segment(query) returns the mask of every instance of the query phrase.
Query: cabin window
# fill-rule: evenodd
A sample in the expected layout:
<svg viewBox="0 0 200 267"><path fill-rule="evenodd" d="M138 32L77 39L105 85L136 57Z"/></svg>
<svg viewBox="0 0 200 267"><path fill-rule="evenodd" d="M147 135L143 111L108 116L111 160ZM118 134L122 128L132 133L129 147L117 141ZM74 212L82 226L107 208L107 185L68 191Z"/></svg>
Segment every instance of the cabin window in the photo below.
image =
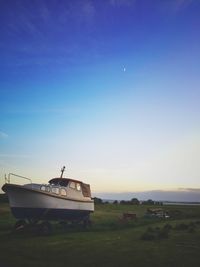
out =
<svg viewBox="0 0 200 267"><path fill-rule="evenodd" d="M71 182L70 184L70 188L75 189L76 189L76 185L75 182Z"/></svg>
<svg viewBox="0 0 200 267"><path fill-rule="evenodd" d="M46 192L50 192L50 187L48 186L46 186Z"/></svg>
<svg viewBox="0 0 200 267"><path fill-rule="evenodd" d="M79 192L81 190L81 186L78 182L76 185L76 188Z"/></svg>
<svg viewBox="0 0 200 267"><path fill-rule="evenodd" d="M52 193L57 194L59 194L59 188L57 187L52 187Z"/></svg>
<svg viewBox="0 0 200 267"><path fill-rule="evenodd" d="M46 187L43 185L39 188L43 191L45 191Z"/></svg>
<svg viewBox="0 0 200 267"><path fill-rule="evenodd" d="M62 187L60 191L62 196L66 196L67 194L65 189L63 188Z"/></svg>

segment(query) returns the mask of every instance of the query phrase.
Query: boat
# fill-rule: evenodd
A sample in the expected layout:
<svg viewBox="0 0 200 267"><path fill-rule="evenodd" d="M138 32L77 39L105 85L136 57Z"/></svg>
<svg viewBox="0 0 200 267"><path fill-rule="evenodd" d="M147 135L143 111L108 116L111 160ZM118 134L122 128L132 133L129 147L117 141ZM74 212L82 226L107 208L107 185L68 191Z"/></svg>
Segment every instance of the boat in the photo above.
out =
<svg viewBox="0 0 200 267"><path fill-rule="evenodd" d="M6 182L1 189L8 195L9 203L12 213L16 219L19 219L21 223L17 223L18 226L27 223L35 224L40 221L60 221L81 222L88 223L90 215L94 210L94 202L91 195L90 185L82 182L82 181L69 178L63 178L63 174L65 169L65 165L61 170L61 175L57 178L53 178L49 180L48 184L42 184L32 183L31 179L16 174L10 173L6 179ZM12 176L23 178L30 182L22 185L10 183L10 180Z"/></svg>

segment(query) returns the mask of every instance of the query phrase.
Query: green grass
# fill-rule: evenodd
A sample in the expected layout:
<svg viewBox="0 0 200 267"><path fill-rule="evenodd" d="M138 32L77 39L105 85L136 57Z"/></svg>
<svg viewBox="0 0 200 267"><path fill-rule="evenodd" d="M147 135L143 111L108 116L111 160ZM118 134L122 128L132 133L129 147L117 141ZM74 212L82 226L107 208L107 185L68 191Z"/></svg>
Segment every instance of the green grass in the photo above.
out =
<svg viewBox="0 0 200 267"><path fill-rule="evenodd" d="M0 204L0 265L13 266L62 266L88 266L86 267L95 266L115 267L126 266L150 266L179 267L191 266L195 267L200 265L200 223L200 207L196 206L164 206L174 217L166 220L162 219L146 219L143 217L148 206L115 205L111 204L101 205L96 206L92 219L93 223L90 229L84 230L78 227L65 231L56 225L54 225L54 233L50 236L38 236L30 232L13 234L11 229L15 221L9 210L8 204ZM157 233L155 239L151 240L144 240L140 237L147 231L161 231L166 224L170 224L172 228L167 238L157 238ZM122 212L132 211L136 213L138 217L137 221L127 222L122 222L120 219ZM189 225L184 229L180 227L181 224ZM190 231L191 227L192 226L194 231Z"/></svg>

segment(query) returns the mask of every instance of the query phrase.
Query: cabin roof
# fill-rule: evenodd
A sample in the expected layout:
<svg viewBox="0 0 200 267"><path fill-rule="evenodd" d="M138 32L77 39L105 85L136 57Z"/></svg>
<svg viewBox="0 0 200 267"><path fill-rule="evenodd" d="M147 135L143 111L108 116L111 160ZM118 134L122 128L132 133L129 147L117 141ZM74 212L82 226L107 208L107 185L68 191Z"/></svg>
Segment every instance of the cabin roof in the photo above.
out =
<svg viewBox="0 0 200 267"><path fill-rule="evenodd" d="M69 178L51 178L53 179L49 180L49 183L60 183L58 182L67 183L70 181L76 182L79 183L83 183L79 180L77 180Z"/></svg>

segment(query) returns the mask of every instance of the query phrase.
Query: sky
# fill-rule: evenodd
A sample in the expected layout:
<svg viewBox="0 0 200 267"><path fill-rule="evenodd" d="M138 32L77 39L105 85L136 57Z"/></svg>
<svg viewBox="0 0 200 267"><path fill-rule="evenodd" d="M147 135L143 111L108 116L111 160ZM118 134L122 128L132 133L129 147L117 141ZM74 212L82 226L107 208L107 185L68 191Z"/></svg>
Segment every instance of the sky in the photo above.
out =
<svg viewBox="0 0 200 267"><path fill-rule="evenodd" d="M4 184L4 175L10 172L30 177L36 183L47 183L50 178L60 176L61 166L66 165L66 176L81 180L90 184L94 194L106 194L150 191L154 190L198 192L200 201L200 100L200 0L98 0L0 0L0 7L0 178L0 185Z"/></svg>

